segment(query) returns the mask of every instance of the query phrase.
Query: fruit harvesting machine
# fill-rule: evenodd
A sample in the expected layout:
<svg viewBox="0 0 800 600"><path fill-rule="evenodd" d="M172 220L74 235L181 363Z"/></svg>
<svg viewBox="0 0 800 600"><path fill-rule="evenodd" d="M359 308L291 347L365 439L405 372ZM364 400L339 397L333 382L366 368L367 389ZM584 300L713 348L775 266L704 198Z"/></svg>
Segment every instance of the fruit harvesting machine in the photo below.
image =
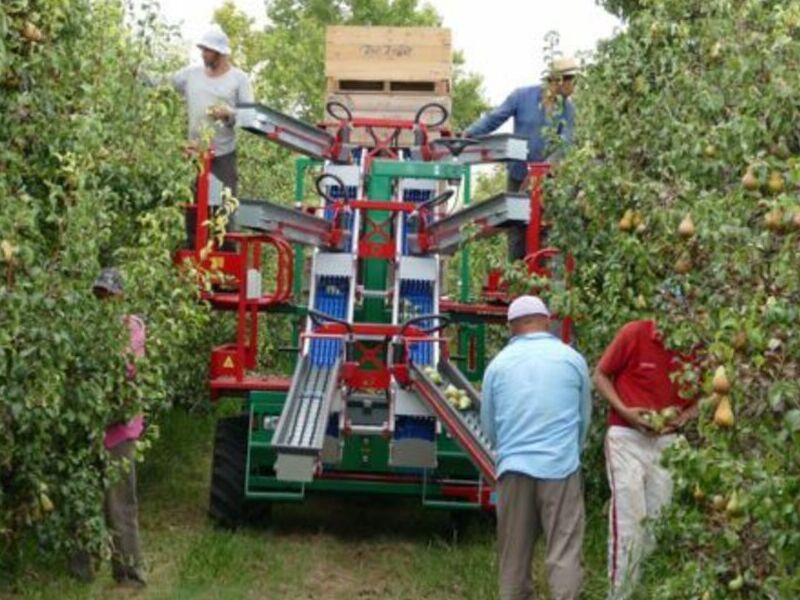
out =
<svg viewBox="0 0 800 600"><path fill-rule="evenodd" d="M178 252L177 262L192 261L220 285L206 286L205 297L215 309L236 313L237 340L213 350L210 363L211 398L234 397L242 404L239 416L217 420L210 501L210 516L232 527L281 502L296 502L318 493L417 496L425 506L454 510L494 510L494 449L479 425L480 395L472 383L481 380L486 361L486 325L505 321L509 297L499 272L490 274L482 298L470 302L469 241L515 229L525 231L529 272L548 275L547 263L558 251L540 247L542 182L547 172L546 164L531 164L532 194L503 193L479 202L471 202L470 172L474 165L527 159L527 141L505 133L472 139L457 137L443 127L448 114L440 104L423 105L413 120L354 118L342 104L328 103L330 121L314 126L257 103L237 108L237 127L301 155L296 162L295 202L241 199L229 222L224 245L213 240L207 225L222 203L221 183L211 173L209 156L199 176L195 202L187 206L194 229L190 246ZM259 375L259 319L288 314L293 323L293 371L284 375ZM461 251L461 286L456 299L443 292L443 260ZM369 133L371 146L349 144L350 133L359 128ZM398 147L399 133L412 134L414 145ZM568 336L569 319L563 319L563 336ZM313 192L304 183L314 179Z"/></svg>

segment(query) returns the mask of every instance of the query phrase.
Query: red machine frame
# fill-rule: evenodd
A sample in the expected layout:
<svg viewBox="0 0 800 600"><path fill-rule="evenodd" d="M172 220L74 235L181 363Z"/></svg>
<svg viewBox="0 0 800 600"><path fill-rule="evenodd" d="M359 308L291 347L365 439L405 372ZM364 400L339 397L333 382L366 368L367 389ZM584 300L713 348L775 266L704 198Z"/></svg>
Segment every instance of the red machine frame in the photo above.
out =
<svg viewBox="0 0 800 600"><path fill-rule="evenodd" d="M237 311L237 334L235 342L215 348L212 352L210 368L210 386L213 398L225 391L242 392L250 390L288 390L290 379L283 377L260 377L247 374L257 365L257 336L259 312L290 301L292 293L294 250L281 235L226 233L224 239L237 245L234 251L221 251L209 236L208 222L210 217L209 202L212 153L206 152L197 181L197 202L186 206L186 210L195 212L194 247L177 251L176 262L181 264L188 259L199 268L212 290L201 293L216 309ZM401 130L412 130L419 135L422 156L428 160L435 158L426 124L408 120L374 119L357 118L320 125L336 128L335 141L329 153L334 156L344 142L351 127L362 127L371 132L376 142L365 158L369 161L383 155L398 158L391 144ZM548 163L532 163L528 165L531 184L530 217L525 235L527 255L523 259L529 273L549 277L553 274L545 265L546 261L560 254L559 249L542 247L543 183L551 168ZM488 275L483 297L489 302L482 304L466 304L442 299L440 305L443 311L473 314L495 322L504 321L509 300L508 287L499 271L492 271ZM276 249L278 266L274 290L255 298L247 298L247 275L250 268L260 272L262 264L262 244ZM344 234L338 217L346 210L376 209L410 213L419 209L415 203L378 201L362 199L336 202L333 222L337 225L330 233L332 243ZM360 257L385 258L394 251L394 242L386 231L386 243L364 241L359 248ZM375 371L360 374L357 368L350 376L353 384L377 383ZM570 316L565 316L562 325L562 341L569 342L573 323ZM431 244L425 229L426 218L420 220L419 240L423 249ZM398 333L391 327L379 327L369 334L390 337ZM575 267L574 257L567 255L565 262L567 285ZM391 130L390 134L380 138L373 132L377 128ZM439 130L446 137L452 134L446 130Z"/></svg>

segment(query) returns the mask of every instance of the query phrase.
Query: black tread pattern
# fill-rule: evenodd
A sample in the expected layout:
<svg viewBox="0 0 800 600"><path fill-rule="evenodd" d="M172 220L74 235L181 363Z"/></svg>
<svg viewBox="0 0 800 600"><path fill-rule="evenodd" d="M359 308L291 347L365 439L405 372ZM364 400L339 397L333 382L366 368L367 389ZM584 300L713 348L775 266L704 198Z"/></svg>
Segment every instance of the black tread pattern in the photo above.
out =
<svg viewBox="0 0 800 600"><path fill-rule="evenodd" d="M270 504L263 502L250 502L244 496L249 419L247 415L240 416L218 419L216 427L209 502L209 516L220 526L230 529L234 529L266 517L269 512Z"/></svg>

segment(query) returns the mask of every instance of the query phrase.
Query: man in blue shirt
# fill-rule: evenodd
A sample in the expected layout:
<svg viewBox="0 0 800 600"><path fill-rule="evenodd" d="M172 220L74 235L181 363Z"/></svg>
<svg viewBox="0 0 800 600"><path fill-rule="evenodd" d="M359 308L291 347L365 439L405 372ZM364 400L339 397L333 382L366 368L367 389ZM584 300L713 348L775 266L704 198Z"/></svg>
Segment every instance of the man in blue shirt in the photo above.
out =
<svg viewBox="0 0 800 600"><path fill-rule="evenodd" d="M576 110L570 98L574 90L574 81L580 67L574 58L562 57L553 61L544 85L537 85L519 88L513 91L500 106L484 116L465 130L464 137L475 137L489 134L500 128L510 117L514 119L513 134L528 139L529 147L528 162L553 162L558 159L564 147L572 142ZM507 192L523 192L528 173L527 162L515 161L508 165ZM525 226L508 229L509 257L513 261L525 258ZM561 144L550 144L553 135L558 135Z"/></svg>
<svg viewBox="0 0 800 600"><path fill-rule="evenodd" d="M490 134L499 128L510 118L514 119L514 135L526 138L529 143L528 162L543 162L555 158L560 149L548 143L547 130L550 129L559 135L563 144L568 144L572 141L575 117L575 109L570 97L574 90L574 81L580 67L574 58L562 57L552 62L545 84L518 88L511 93L502 104L468 127L463 134L468 138ZM515 161L509 164L508 183L508 190L514 192L519 191L528 174L526 162Z"/></svg>
<svg viewBox="0 0 800 600"><path fill-rule="evenodd" d="M580 354L549 333L549 312L544 303L536 296L520 296L509 306L508 318L513 338L487 367L482 388L481 422L483 430L495 447L498 480L497 501L500 593L502 600L534 600L530 566L538 533L544 533L546 545L546 563L552 598L556 600L577 600L582 580L581 558L584 527L584 510L580 464L580 455L586 440L591 414L591 386L587 364Z"/></svg>

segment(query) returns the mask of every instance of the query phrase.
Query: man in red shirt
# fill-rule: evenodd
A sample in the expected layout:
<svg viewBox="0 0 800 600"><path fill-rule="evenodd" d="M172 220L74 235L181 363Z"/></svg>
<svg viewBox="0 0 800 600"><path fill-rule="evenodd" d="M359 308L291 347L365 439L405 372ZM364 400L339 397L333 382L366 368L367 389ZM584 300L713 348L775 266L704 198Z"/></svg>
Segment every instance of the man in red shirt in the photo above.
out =
<svg viewBox="0 0 800 600"><path fill-rule="evenodd" d="M696 404L679 396L679 385L670 377L682 368L683 361L680 356L664 347L661 335L652 320L639 320L625 324L605 351L594 373L594 382L599 392L610 403L609 424L605 446L608 476L611 492L610 526L608 563L610 586L609 598L614 600L628 597L635 587L641 562L653 548L654 540L646 521L656 518L671 498L672 482L669 472L660 465L662 452L676 440L675 431L696 414ZM647 415L673 406L677 416L661 428Z"/></svg>

